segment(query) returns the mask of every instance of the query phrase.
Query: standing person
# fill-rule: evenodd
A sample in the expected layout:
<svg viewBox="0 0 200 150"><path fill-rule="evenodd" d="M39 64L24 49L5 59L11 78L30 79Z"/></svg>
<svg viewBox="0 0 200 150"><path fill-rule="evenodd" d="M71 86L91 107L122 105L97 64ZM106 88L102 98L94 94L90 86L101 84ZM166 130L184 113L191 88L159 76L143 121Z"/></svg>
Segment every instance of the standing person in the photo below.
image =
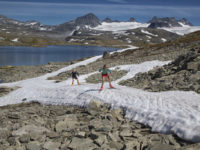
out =
<svg viewBox="0 0 200 150"><path fill-rule="evenodd" d="M111 83L111 80L109 75L108 72L111 74L112 73L110 69L109 70L106 64L105 64L102 69L101 69L98 71L102 73L102 84L100 90L103 90L104 81L105 77L108 77L108 81L109 81L110 88L114 88Z"/></svg>
<svg viewBox="0 0 200 150"><path fill-rule="evenodd" d="M72 87L74 84L74 80L77 80L77 84L80 85L80 83L78 79L79 73L75 70L73 69L71 74L72 78Z"/></svg>

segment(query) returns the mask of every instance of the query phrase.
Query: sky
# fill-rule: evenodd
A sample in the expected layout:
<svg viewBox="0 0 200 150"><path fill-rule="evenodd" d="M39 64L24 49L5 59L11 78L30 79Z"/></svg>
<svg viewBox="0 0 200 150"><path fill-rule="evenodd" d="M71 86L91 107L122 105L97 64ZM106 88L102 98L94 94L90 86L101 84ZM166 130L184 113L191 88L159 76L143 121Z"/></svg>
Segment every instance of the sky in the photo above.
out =
<svg viewBox="0 0 200 150"><path fill-rule="evenodd" d="M153 16L162 17L175 17L178 19L185 18L189 20L193 25L200 25L200 0L0 0L0 14L14 19L22 21L35 20L47 25L56 25L73 20L88 13L94 13L98 18L102 20L107 17L108 17L114 20L127 21L130 17L134 17L138 22L146 22L150 20Z"/></svg>

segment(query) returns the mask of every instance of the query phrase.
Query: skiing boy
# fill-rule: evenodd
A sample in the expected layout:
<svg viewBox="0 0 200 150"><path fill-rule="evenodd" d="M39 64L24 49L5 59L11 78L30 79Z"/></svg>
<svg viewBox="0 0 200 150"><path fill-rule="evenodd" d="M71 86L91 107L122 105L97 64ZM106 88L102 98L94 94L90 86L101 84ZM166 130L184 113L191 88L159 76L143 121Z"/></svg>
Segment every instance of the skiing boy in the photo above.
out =
<svg viewBox="0 0 200 150"><path fill-rule="evenodd" d="M112 73L110 69L109 70L106 64L105 64L102 69L101 69L98 71L102 73L102 84L100 90L103 90L104 81L105 77L108 77L108 81L109 81L110 88L114 88L111 83L111 80L109 75L108 72L111 74Z"/></svg>
<svg viewBox="0 0 200 150"><path fill-rule="evenodd" d="M72 87L74 84L74 80L77 80L77 84L80 85L80 83L78 79L79 73L75 70L73 69L71 73L72 79Z"/></svg>

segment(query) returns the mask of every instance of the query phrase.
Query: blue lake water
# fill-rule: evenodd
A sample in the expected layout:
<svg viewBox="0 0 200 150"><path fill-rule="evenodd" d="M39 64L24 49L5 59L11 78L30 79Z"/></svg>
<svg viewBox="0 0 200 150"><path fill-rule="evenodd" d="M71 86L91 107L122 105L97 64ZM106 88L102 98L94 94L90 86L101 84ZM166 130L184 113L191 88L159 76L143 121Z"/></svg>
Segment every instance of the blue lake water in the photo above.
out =
<svg viewBox="0 0 200 150"><path fill-rule="evenodd" d="M109 51L109 52L117 50L118 49L105 47L91 46L58 46L38 47L20 47L4 46L0 46L0 66L10 65L14 66L27 65L35 65L46 64L49 62L64 62L72 60L74 60L86 57L99 55L103 54L104 51Z"/></svg>

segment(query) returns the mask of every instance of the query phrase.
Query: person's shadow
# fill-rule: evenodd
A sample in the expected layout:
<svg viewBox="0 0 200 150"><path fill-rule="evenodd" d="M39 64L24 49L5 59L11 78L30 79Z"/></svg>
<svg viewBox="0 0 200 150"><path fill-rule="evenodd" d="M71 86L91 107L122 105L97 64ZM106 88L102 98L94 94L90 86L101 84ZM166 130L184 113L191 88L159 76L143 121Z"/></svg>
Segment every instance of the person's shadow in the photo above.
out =
<svg viewBox="0 0 200 150"><path fill-rule="evenodd" d="M79 94L79 96L80 96L86 93L94 91L99 91L99 89L90 89L88 90L87 90Z"/></svg>

